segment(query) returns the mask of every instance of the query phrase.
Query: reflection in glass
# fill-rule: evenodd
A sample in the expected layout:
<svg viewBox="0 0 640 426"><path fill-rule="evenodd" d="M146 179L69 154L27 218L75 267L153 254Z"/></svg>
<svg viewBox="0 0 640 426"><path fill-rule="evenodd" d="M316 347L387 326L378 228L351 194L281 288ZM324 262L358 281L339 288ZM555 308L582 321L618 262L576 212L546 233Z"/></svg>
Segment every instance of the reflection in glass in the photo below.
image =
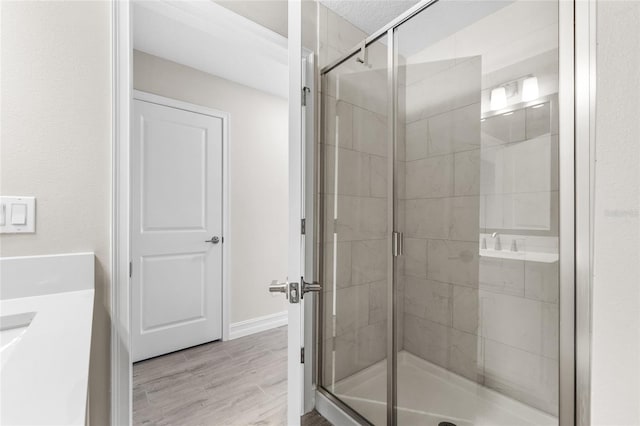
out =
<svg viewBox="0 0 640 426"><path fill-rule="evenodd" d="M369 46L365 63L358 62L355 56L324 76L323 104L325 117L322 151L323 171L323 276L323 340L322 379L324 387L371 421L380 413L386 417L386 366L384 362L387 352L387 223L388 200L386 179L388 142L387 123L388 108L386 87L387 75L387 48L385 38ZM379 390L380 400L372 414L361 406L362 388L358 388L358 374L370 368L375 368L381 373L374 387Z"/></svg>

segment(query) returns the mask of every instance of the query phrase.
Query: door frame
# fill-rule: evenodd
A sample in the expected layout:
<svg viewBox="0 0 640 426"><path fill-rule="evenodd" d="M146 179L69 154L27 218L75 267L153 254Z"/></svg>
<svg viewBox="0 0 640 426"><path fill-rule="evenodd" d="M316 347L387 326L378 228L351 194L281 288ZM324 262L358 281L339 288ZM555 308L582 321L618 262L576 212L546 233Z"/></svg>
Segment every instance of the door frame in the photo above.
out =
<svg viewBox="0 0 640 426"><path fill-rule="evenodd" d="M229 248L232 243L232 239L230 235L229 192L229 145L230 113L194 104L189 103L143 91L133 89L131 99L150 103L220 119L222 123L222 142L221 146L222 172L222 233L221 237L222 269L222 295L221 299L222 305L222 341L229 340L230 326L229 318L230 302L230 294L231 290L229 284L230 256L231 251ZM133 165L128 170L132 171Z"/></svg>
<svg viewBox="0 0 640 426"><path fill-rule="evenodd" d="M111 98L112 134L111 157L111 223L110 238L111 256L110 261L111 283L110 378L110 424L115 426L132 425L132 367L130 322L131 316L130 293L130 264L131 254L130 217L131 213L130 190L131 163L130 159L132 102L134 98L167 106L221 118L223 122L222 159L223 165L222 188L222 233L226 240L222 246L222 290L222 323L223 341L229 338L229 316L230 296L229 281L230 247L231 243L229 209L229 149L230 115L224 112L139 91L133 90L133 59L132 6L129 0L111 2L112 56L112 87Z"/></svg>

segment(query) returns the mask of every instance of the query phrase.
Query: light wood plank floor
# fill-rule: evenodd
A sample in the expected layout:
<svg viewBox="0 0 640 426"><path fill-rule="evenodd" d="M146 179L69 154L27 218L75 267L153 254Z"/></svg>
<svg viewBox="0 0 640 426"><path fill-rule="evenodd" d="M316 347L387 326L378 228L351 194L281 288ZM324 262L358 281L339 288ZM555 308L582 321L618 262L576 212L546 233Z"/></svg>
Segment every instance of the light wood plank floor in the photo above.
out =
<svg viewBox="0 0 640 426"><path fill-rule="evenodd" d="M287 362L287 345L286 326L230 341L205 344L134 364L133 369L133 425L178 425L183 426L200 425L207 426L230 425L238 426L249 425L284 425L286 420ZM331 425L315 412L305 417L304 423L320 426Z"/></svg>

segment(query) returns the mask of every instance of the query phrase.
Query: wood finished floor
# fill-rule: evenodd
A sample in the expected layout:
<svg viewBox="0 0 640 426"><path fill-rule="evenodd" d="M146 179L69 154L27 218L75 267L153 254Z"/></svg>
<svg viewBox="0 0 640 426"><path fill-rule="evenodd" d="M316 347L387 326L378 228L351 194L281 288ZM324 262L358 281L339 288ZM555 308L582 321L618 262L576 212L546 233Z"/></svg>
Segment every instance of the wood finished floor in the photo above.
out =
<svg viewBox="0 0 640 426"><path fill-rule="evenodd" d="M287 359L287 330L285 326L231 341L205 344L134 364L133 369L133 425L140 425L213 426L224 425L242 426L247 425L286 425ZM330 426L328 421L315 412L303 417L303 424L310 426Z"/></svg>

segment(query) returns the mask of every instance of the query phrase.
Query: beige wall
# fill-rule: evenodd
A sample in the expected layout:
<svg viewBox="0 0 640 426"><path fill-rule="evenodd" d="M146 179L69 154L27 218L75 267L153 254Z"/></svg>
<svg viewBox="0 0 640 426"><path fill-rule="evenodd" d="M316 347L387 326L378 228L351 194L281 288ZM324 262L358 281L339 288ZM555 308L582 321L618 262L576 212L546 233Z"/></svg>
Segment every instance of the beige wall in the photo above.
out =
<svg viewBox="0 0 640 426"><path fill-rule="evenodd" d="M215 0L215 2L226 8L259 24L287 38L288 26L288 15L287 0Z"/></svg>
<svg viewBox="0 0 640 426"><path fill-rule="evenodd" d="M0 239L0 256L12 256L91 251L96 252L96 283L90 377L91 424L108 424L109 418L109 247L111 176L111 53L110 4L106 2L8 2L2 1L1 48L2 56L1 85L0 194L35 196L37 205L36 234L2 235Z"/></svg>
<svg viewBox="0 0 640 426"><path fill-rule="evenodd" d="M134 51L134 88L140 90L199 105L210 107L230 113L229 165L230 175L230 235L231 258L230 275L231 297L231 323L279 312L286 310L286 302L282 295L272 295L267 292L267 285L274 279L285 280L287 267L288 205L288 156L287 133L288 113L287 100L172 62L142 52Z"/></svg>
<svg viewBox="0 0 640 426"><path fill-rule="evenodd" d="M594 234L592 354L592 425L639 425L640 421L640 269L638 261L640 257L640 73L640 1L600 1L597 12L597 79L596 144Z"/></svg>

